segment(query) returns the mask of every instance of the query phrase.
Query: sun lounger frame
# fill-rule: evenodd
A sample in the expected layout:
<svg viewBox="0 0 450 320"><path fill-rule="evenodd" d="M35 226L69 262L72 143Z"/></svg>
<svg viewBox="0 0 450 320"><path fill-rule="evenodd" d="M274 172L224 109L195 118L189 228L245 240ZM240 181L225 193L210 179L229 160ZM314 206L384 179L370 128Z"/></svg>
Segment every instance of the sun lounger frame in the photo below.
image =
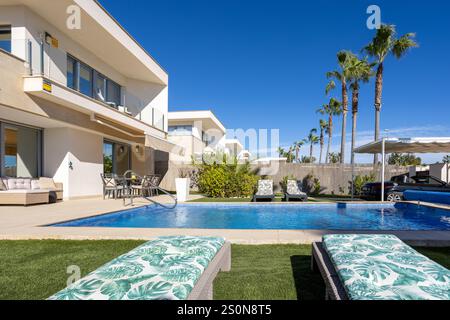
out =
<svg viewBox="0 0 450 320"><path fill-rule="evenodd" d="M213 300L213 284L214 280L219 272L222 271L227 272L231 270L231 245L229 242L225 242L222 248L221 248L205 270L195 285L193 289L187 298L187 300Z"/></svg>
<svg viewBox="0 0 450 320"><path fill-rule="evenodd" d="M308 196L305 194L293 194L285 193L285 200L286 202L290 202L291 198L293 200L301 200L302 202L306 202L308 200Z"/></svg>
<svg viewBox="0 0 450 320"><path fill-rule="evenodd" d="M312 246L311 266L311 270L320 272L325 283L326 288L325 299L328 300L350 300L335 268L326 251L323 247L321 242L315 242Z"/></svg>

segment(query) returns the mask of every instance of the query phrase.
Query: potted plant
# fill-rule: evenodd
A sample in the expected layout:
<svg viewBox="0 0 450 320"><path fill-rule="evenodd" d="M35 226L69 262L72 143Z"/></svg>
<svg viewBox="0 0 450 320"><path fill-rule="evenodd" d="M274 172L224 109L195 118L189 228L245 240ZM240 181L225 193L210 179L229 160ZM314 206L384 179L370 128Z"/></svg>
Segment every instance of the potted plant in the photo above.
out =
<svg viewBox="0 0 450 320"><path fill-rule="evenodd" d="M188 171L184 169L180 169L179 172L179 177L175 179L176 186L177 200L181 202L183 202L187 201L190 191L190 176L189 171Z"/></svg>

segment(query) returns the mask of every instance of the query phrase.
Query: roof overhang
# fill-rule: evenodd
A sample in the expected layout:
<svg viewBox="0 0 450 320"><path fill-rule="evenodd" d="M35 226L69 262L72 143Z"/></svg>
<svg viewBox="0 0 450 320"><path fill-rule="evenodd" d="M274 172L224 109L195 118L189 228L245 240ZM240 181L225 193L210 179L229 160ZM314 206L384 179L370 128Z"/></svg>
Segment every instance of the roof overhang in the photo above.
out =
<svg viewBox="0 0 450 320"><path fill-rule="evenodd" d="M225 140L225 145L228 146L236 146L242 150L243 148L243 146L241 142L237 139L229 139Z"/></svg>
<svg viewBox="0 0 450 320"><path fill-rule="evenodd" d="M173 112L169 112L168 117L169 125L185 124L189 123L193 123L197 121L201 121L203 130L218 130L225 134L227 129L225 127L214 114L212 111L207 110L205 111L189 111Z"/></svg>
<svg viewBox="0 0 450 320"><path fill-rule="evenodd" d="M438 138L388 138L384 139L385 149L385 153L450 153L450 137L440 137ZM359 147L354 150L355 153L362 154L375 154L382 153L383 140L379 140Z"/></svg>
<svg viewBox="0 0 450 320"><path fill-rule="evenodd" d="M168 74L132 36L95 0L5 0L1 0L0 5L24 5L58 29L60 32L90 51L106 63L113 66L119 72L130 79L134 79L156 83L164 85L168 85ZM75 5L81 8L81 29L71 30L67 28L67 20L69 16L67 10L70 5Z"/></svg>

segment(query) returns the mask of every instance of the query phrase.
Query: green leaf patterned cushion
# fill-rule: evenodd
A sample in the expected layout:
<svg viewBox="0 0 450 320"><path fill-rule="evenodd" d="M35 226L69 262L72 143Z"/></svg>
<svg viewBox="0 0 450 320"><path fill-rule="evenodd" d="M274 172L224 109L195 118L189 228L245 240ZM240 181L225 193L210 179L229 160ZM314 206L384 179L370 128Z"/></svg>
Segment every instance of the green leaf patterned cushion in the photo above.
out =
<svg viewBox="0 0 450 320"><path fill-rule="evenodd" d="M324 248L328 253L336 269L350 299L355 300L450 300L450 271L417 252L393 235L328 235L323 237Z"/></svg>
<svg viewBox="0 0 450 320"><path fill-rule="evenodd" d="M224 238L206 237L176 236L178 237L162 237L146 243L131 251L115 259L63 290L50 297L49 300L185 300L189 295L203 272L224 244Z"/></svg>

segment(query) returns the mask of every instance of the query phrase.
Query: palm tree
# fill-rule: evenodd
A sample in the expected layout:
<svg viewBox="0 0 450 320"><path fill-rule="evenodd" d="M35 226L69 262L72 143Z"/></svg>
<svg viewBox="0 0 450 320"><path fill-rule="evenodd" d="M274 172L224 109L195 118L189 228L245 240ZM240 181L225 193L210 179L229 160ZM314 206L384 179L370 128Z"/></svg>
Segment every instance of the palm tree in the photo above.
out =
<svg viewBox="0 0 450 320"><path fill-rule="evenodd" d="M299 158L299 154L300 150L306 142L304 138L303 140L295 142L294 144L295 152L296 152L295 159L298 164L300 160Z"/></svg>
<svg viewBox="0 0 450 320"><path fill-rule="evenodd" d="M343 164L345 161L345 157L346 131L347 121L348 105L348 101L347 82L349 75L349 64L350 60L354 57L354 54L348 51L340 51L337 55L338 64L340 70L333 71L327 73L327 79L335 79L341 83L342 99L342 114L343 118L342 125L341 148L341 152L342 156L340 160ZM336 85L332 80L327 86L326 92L328 93L330 90L334 89Z"/></svg>
<svg viewBox="0 0 450 320"><path fill-rule="evenodd" d="M333 117L341 115L342 111L340 102L334 98L331 98L329 103L328 104L324 104L322 107L317 110L317 112L323 115L328 115L328 126L327 130L328 134L328 145L326 155L326 163L328 163L328 159L331 149L333 130Z"/></svg>
<svg viewBox="0 0 450 320"><path fill-rule="evenodd" d="M310 145L310 154L311 164L313 161L313 147L314 145L319 143L319 137L315 134L317 133L317 129L313 128L315 129L311 129L309 134L307 138L307 141Z"/></svg>
<svg viewBox="0 0 450 320"><path fill-rule="evenodd" d="M292 146L290 146L288 151L287 154L287 159L288 157L287 161L288 163L292 163L294 160L294 154L293 156L294 147Z"/></svg>
<svg viewBox="0 0 450 320"><path fill-rule="evenodd" d="M320 119L320 151L319 164L323 163L322 162L323 151L324 145L324 136L327 131L328 126L328 122L322 119Z"/></svg>
<svg viewBox="0 0 450 320"><path fill-rule="evenodd" d="M389 25L383 24L377 31L375 36L370 44L369 44L363 49L370 56L374 58L377 66L375 89L375 141L379 140L380 130L380 113L382 105L383 78L384 66L384 62L388 55L392 53L398 60L402 57L412 48L418 47L417 43L414 39L416 34L412 33L408 33L398 38L397 37L395 25ZM378 163L378 155L374 155L374 164Z"/></svg>
<svg viewBox="0 0 450 320"><path fill-rule="evenodd" d="M375 64L371 64L365 59L360 59L356 56L354 56L349 63L349 76L350 88L352 92L352 129L351 152L351 164L354 164L355 160L354 154L354 150L356 142L357 121L357 117L359 105L359 98L360 82L367 83L374 74L372 68Z"/></svg>

